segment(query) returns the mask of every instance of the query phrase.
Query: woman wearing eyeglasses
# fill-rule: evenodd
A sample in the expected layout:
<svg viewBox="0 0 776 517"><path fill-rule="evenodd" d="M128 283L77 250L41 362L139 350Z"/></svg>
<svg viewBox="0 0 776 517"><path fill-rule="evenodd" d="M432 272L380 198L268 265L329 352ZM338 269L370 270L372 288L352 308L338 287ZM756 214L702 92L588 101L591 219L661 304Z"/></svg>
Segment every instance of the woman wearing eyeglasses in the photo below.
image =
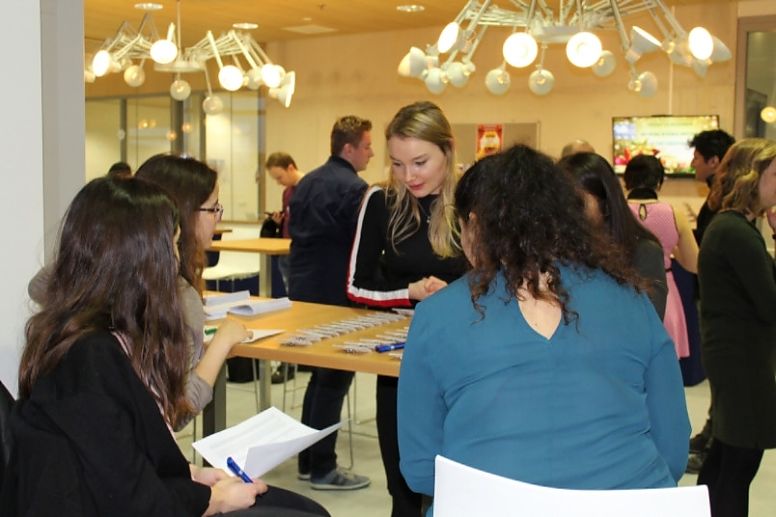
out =
<svg viewBox="0 0 776 517"><path fill-rule="evenodd" d="M150 158L137 169L135 177L159 185L173 200L179 209L181 234L178 244L180 260L179 286L188 333L187 337L192 347L191 361L192 369L187 381L186 390L187 397L195 412L175 423L175 428L179 429L210 402L215 381L232 347L247 337L247 331L243 325L233 320L223 320L206 350L203 344L204 312L202 306L202 273L205 266L205 251L210 247L215 228L223 213L223 206L218 202L219 190L216 172L203 162L190 158L161 154Z"/></svg>

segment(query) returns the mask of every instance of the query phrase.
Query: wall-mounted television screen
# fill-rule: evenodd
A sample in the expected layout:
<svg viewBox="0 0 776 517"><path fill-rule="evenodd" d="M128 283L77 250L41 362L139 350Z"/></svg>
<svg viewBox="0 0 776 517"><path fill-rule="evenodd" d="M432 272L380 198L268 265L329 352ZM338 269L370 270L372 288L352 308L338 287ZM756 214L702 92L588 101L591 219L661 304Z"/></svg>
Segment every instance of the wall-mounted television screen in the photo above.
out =
<svg viewBox="0 0 776 517"><path fill-rule="evenodd" d="M622 173L632 157L639 154L649 154L657 156L663 164L668 175L693 175L694 171L690 164L693 157L693 151L688 142L700 131L719 129L719 115L675 116L659 115L652 116L612 117L613 146L613 164L616 172Z"/></svg>

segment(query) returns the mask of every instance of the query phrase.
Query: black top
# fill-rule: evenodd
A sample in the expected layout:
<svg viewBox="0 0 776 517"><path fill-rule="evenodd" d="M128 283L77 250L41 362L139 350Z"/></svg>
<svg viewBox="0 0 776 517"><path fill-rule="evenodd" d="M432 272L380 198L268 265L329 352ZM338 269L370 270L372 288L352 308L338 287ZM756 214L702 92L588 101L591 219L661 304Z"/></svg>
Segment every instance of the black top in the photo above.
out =
<svg viewBox="0 0 776 517"><path fill-rule="evenodd" d="M291 198L289 206L290 224L289 229L292 240L289 264L289 297L294 300L341 305L348 305L346 289L348 259L355 231L359 206L367 186L366 182L357 176L355 169L348 161L333 155L324 165L304 176L297 186Z"/></svg>
<svg viewBox="0 0 776 517"><path fill-rule="evenodd" d="M182 455L163 419L159 408L145 386L136 375L118 341L110 333L100 332L81 338L70 349L53 372L40 378L33 387L30 397L16 404L11 418L15 442L10 470L17 479L13 486L3 486L2 515L69 516L201 516L208 506L211 489L192 480L187 460Z"/></svg>
<svg viewBox="0 0 776 517"><path fill-rule="evenodd" d="M410 306L418 302L408 298L408 284L432 275L449 283L460 277L466 269L466 262L462 255L451 258L442 258L434 253L428 235L430 213L438 195L431 195L418 199L422 217L416 231L394 246L388 233L389 213L386 193L382 188L374 187L369 190L359 215L358 227L350 258L347 295L352 301L376 307L393 307Z"/></svg>
<svg viewBox="0 0 776 517"><path fill-rule="evenodd" d="M710 208L708 204L708 196L699 210L696 220L696 227L693 231L694 236L699 246L701 244L704 234L710 223L713 217L718 212ZM714 175L706 179L708 186L711 187Z"/></svg>
<svg viewBox="0 0 776 517"><path fill-rule="evenodd" d="M741 447L765 449L776 447L776 383L774 379L774 354L776 347L776 270L773 259L768 254L762 236L755 226L738 212L728 211L719 213L714 217L703 238L698 261L701 301L702 360L712 388L712 419L714 436L726 444Z"/></svg>

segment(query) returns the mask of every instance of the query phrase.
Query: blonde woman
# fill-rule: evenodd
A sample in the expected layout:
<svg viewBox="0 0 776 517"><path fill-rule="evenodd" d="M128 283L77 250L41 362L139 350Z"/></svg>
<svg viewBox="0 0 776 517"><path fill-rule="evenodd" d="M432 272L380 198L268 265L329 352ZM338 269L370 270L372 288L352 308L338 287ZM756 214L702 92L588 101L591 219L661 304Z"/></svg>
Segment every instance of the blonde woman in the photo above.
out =
<svg viewBox="0 0 776 517"><path fill-rule="evenodd" d="M776 448L776 388L772 363L776 341L776 269L760 232L754 224L764 214L772 232L776 231L776 142L762 139L747 139L736 143L727 152L720 166L708 201L710 210L718 210L704 234L698 262L701 306L702 356L712 393L711 421L713 441L699 474L698 483L708 485L712 512L715 517L747 516L749 486L758 470L764 449Z"/></svg>
<svg viewBox="0 0 776 517"><path fill-rule="evenodd" d="M348 297L354 302L380 308L409 307L431 295L462 275L465 268L465 261L456 242L454 216L451 209L456 181L452 132L448 121L439 107L430 102L419 102L400 108L386 130L387 145L391 163L390 177L385 184L373 186L367 193L360 212L355 240L351 254L347 290ZM392 516L420 516L422 498L410 491L400 473L396 424L396 378L379 376L377 387L377 422L380 445L389 489L393 500Z"/></svg>

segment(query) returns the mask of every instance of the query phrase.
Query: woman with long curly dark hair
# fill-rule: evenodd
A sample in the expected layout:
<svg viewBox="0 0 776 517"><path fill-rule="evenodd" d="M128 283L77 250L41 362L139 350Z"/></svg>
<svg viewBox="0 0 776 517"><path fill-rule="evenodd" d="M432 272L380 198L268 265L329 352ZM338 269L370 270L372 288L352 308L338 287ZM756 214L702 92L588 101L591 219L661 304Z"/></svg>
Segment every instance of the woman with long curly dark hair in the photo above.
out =
<svg viewBox="0 0 776 517"><path fill-rule="evenodd" d="M603 489L674 486L684 472L690 430L681 378L671 342L646 295L640 292L644 281L634 273L624 255L582 217L583 202L570 179L548 157L523 145L481 160L466 172L456 188L455 205L461 227L461 243L473 269L464 277L417 306L407 341L399 379L398 420L402 472L412 490L432 495L434 483L434 459L437 454L492 473L544 486Z"/></svg>
<svg viewBox="0 0 776 517"><path fill-rule="evenodd" d="M85 517L109 515L190 516L227 515L235 509L243 516L329 515L318 503L281 489L269 488L259 479L247 483L218 469L189 466L176 443L171 426L190 410L184 386L190 363L179 283L177 241L180 236L178 210L162 189L143 180L99 178L86 185L77 195L66 213L44 305L28 322L19 372L19 398L10 421L14 446L0 495L4 515L52 515Z"/></svg>

